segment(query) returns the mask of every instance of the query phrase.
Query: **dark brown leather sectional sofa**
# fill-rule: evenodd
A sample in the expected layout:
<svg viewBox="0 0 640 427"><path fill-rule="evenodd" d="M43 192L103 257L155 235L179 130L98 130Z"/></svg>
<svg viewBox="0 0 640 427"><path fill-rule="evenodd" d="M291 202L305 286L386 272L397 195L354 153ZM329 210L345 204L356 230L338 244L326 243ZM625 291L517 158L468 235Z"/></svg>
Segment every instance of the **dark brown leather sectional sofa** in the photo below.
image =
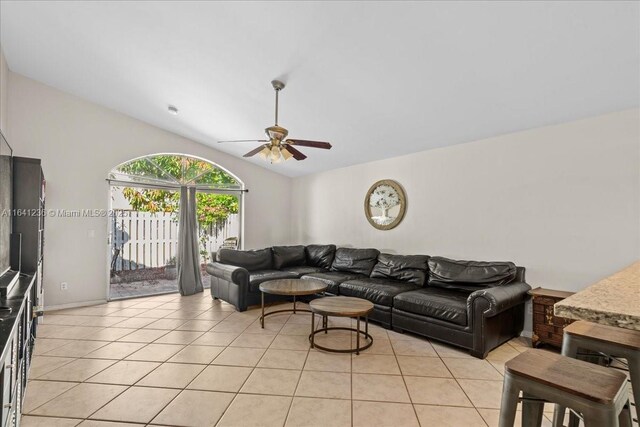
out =
<svg viewBox="0 0 640 427"><path fill-rule="evenodd" d="M352 296L367 299L375 305L370 318L385 327L400 331L408 331L468 349L473 356L484 358L489 351L522 332L524 320L524 306L530 286L524 282L525 269L508 262L459 261L423 255L401 255L385 254L373 249L338 248L334 245L310 245L306 246L282 246L250 251L220 250L217 254L217 261L209 264L206 269L211 276L211 295L232 304L240 311L246 310L248 306L260 304L259 284L268 280L287 278L316 279L328 284L328 294ZM265 294L265 301L275 301L283 297Z"/></svg>

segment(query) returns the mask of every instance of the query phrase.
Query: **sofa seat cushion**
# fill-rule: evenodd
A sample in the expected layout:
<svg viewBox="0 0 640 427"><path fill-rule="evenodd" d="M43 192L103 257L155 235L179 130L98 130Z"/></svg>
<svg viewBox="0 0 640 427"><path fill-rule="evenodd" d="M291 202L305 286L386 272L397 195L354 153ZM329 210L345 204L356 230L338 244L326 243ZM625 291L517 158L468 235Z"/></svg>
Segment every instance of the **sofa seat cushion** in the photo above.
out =
<svg viewBox="0 0 640 427"><path fill-rule="evenodd" d="M394 299L393 304L394 308L411 313L425 316L453 323L462 326L466 326L468 321L467 316L467 301L469 293L432 287L427 287L416 290L399 294Z"/></svg>
<svg viewBox="0 0 640 427"><path fill-rule="evenodd" d="M358 274L352 273L336 272L333 271L329 272L323 272L307 274L301 277L303 279L313 279L318 280L328 285L327 292L331 293L335 295L339 295L339 288L340 284L346 281L356 279L362 278L366 278L366 276Z"/></svg>
<svg viewBox="0 0 640 427"><path fill-rule="evenodd" d="M257 271L250 272L249 279L249 288L251 292L259 292L259 285L265 281L281 279L294 279L298 277L297 273L292 272L273 270L261 270Z"/></svg>
<svg viewBox="0 0 640 427"><path fill-rule="evenodd" d="M340 294L343 295L356 297L366 299L375 304L391 307L393 302L393 298L400 293L410 291L418 288L418 286L406 282L387 279L365 278L361 279L351 280L345 282L340 285Z"/></svg>
<svg viewBox="0 0 640 427"><path fill-rule="evenodd" d="M299 277L305 275L309 274L316 273L326 272L327 270L323 268L310 266L297 266L295 267L287 267L282 269L282 271L288 272L292 272L298 275Z"/></svg>

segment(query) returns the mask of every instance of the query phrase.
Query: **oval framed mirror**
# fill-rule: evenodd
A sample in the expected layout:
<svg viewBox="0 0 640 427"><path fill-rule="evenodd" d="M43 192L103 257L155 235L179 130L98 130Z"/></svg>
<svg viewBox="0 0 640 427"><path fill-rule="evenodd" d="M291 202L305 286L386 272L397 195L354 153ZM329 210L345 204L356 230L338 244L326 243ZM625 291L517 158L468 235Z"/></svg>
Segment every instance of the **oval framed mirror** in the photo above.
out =
<svg viewBox="0 0 640 427"><path fill-rule="evenodd" d="M380 180L373 184L369 189L366 195L364 203L365 216L371 225L375 228L381 230L389 230L395 228L402 220L405 214L406 208L406 196L404 191L400 184L392 180Z"/></svg>

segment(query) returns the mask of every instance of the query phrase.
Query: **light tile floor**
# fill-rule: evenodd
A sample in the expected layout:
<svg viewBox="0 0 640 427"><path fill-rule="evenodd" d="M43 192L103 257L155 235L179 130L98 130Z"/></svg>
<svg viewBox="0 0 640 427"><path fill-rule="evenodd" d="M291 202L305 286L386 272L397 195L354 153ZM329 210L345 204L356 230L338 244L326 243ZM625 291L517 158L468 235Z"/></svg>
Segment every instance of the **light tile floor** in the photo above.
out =
<svg viewBox="0 0 640 427"><path fill-rule="evenodd" d="M107 304L48 313L39 327L24 407L23 426L98 426L109 427L143 425L198 426L496 426L499 406L504 362L528 347L524 339L513 340L495 350L484 360L473 358L463 351L408 334L399 334L371 324L374 346L358 355L333 354L309 349L310 317L308 313L267 316L265 330L259 326L259 308L237 313L233 306L210 298L209 291L195 296L183 297L175 294L112 302ZM318 343L333 346L352 346L355 340L347 331L318 336ZM330 325L349 323L350 319L330 319ZM545 412L545 425L550 425L551 410Z"/></svg>

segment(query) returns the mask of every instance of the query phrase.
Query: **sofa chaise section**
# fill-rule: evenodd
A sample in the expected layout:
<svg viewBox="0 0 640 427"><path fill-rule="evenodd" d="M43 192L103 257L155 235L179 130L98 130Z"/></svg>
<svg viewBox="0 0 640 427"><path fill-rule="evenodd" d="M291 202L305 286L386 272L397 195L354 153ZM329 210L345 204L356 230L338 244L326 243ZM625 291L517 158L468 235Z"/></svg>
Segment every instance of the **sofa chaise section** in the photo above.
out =
<svg viewBox="0 0 640 427"><path fill-rule="evenodd" d="M521 333L524 323L524 303L528 297L529 285L524 282L525 269L508 262L457 261L439 257L432 257L429 261L430 278L427 286L421 289L397 295L394 299L392 314L392 323L394 330L411 332L430 337L443 342L468 349L473 356L483 358L494 348Z"/></svg>

